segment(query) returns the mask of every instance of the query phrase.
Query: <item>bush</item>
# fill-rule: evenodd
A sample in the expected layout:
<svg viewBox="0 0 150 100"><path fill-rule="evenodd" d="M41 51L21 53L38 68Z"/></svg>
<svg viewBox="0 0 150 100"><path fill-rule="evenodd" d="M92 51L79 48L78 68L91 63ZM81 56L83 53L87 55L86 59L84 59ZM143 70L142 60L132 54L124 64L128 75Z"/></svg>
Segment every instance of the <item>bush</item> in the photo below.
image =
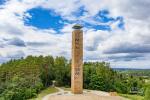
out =
<svg viewBox="0 0 150 100"><path fill-rule="evenodd" d="M106 86L104 82L104 79L100 76L96 75L92 75L91 77L91 81L89 85L90 87L90 89L98 90L102 90L105 91L106 90Z"/></svg>
<svg viewBox="0 0 150 100"><path fill-rule="evenodd" d="M30 89L26 89L25 92L25 98L28 98L35 97L37 94L35 89L29 88Z"/></svg>
<svg viewBox="0 0 150 100"><path fill-rule="evenodd" d="M114 87L114 88L117 92L125 94L128 93L128 89L127 85L122 82L118 80L118 81L115 82Z"/></svg>

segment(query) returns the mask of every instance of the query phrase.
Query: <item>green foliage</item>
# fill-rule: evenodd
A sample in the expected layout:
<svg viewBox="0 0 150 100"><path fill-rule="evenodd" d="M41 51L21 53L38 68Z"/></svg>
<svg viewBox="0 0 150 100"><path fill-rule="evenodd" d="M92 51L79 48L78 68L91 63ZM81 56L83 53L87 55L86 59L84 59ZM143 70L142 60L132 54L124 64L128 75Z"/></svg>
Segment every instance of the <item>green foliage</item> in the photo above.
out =
<svg viewBox="0 0 150 100"><path fill-rule="evenodd" d="M124 94L129 92L129 88L126 83L123 83L123 82L119 80L115 82L114 87L116 91L120 93L124 93Z"/></svg>
<svg viewBox="0 0 150 100"><path fill-rule="evenodd" d="M48 56L44 57L42 59L42 56L40 62L44 62L41 66L40 70L41 72L40 77L44 86L46 87L52 84L52 80L54 79L54 58L52 56Z"/></svg>
<svg viewBox="0 0 150 100"><path fill-rule="evenodd" d="M107 91L113 91L114 89L114 82L116 75L116 73L110 68L108 63L102 62L103 63L97 62L93 63L87 62L84 65L84 87L88 89L93 89Z"/></svg>
<svg viewBox="0 0 150 100"><path fill-rule="evenodd" d="M56 57L55 59L51 56L44 56L46 57L41 56L37 57L29 56L24 59L12 60L8 62L1 65L0 68L0 98L2 98L6 100L25 100L32 97L35 97L40 91L49 86L52 85L52 81L54 80L56 81L58 86L70 86L70 76L71 78L70 71L70 65L71 63L67 61L64 57Z"/></svg>
<svg viewBox="0 0 150 100"><path fill-rule="evenodd" d="M107 87L106 87L105 83L105 79L101 76L96 75L92 75L91 78L91 80L89 85L90 89L99 90L105 91Z"/></svg>
<svg viewBox="0 0 150 100"><path fill-rule="evenodd" d="M29 56L27 58L23 59L16 60L12 60L8 62L1 65L0 68L0 98L4 98L6 100L25 100L32 97L36 96L38 92L50 85L51 85L52 81L53 79L54 81L54 60L52 56L47 56L45 57L41 56L37 57Z"/></svg>
<svg viewBox="0 0 150 100"><path fill-rule="evenodd" d="M68 63L66 59L63 57L56 57L55 62L54 66L55 64L55 72L54 70L55 74L55 79L57 83L57 86L61 86L70 85L70 80L71 76L70 69L71 71L70 67L70 63Z"/></svg>
<svg viewBox="0 0 150 100"><path fill-rule="evenodd" d="M51 85L52 85L52 81L55 80L57 86L61 86L70 87L71 83L71 61L68 61L66 58L62 57L58 57L54 58L51 56L44 56L46 57L41 56L37 57L29 56L24 59L12 60L8 62L1 65L0 68L0 100L24 100L28 99L32 97L36 97L39 92L44 89ZM139 92L139 90L144 87L143 86L142 84L144 83L143 79L138 77L131 76L127 76L121 73L121 74L111 69L109 63L101 62L85 62L83 67L84 67L83 73L84 75L84 88L87 89L91 89L107 91L115 91L121 93L130 93L131 89L133 88L137 88Z"/></svg>
<svg viewBox="0 0 150 100"><path fill-rule="evenodd" d="M146 89L144 100L149 100L150 98L150 87L149 85Z"/></svg>
<svg viewBox="0 0 150 100"><path fill-rule="evenodd" d="M117 72L111 69L109 63L101 62L92 62L94 63L89 62L85 62L84 67L84 88L89 89L93 89L106 91L110 92L108 91L115 91L121 93L128 93L133 92L132 89L133 88L137 89L137 90L136 94L137 93L142 89L143 85L142 85L144 82L142 78L140 78L132 76L132 77L124 75L124 74L117 73Z"/></svg>

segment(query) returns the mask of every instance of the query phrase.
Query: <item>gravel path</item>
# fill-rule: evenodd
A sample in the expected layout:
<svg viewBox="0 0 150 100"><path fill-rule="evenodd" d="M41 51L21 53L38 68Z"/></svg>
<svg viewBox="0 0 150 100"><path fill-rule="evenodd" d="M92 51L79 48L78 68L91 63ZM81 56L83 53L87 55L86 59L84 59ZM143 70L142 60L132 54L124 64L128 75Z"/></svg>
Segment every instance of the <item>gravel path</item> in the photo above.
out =
<svg viewBox="0 0 150 100"><path fill-rule="evenodd" d="M73 94L69 91L64 91L63 89L56 87L59 91L59 92L51 94L48 95L43 98L42 100L128 100L128 99L118 96L110 96L109 93L101 91L89 90L84 90L83 94Z"/></svg>

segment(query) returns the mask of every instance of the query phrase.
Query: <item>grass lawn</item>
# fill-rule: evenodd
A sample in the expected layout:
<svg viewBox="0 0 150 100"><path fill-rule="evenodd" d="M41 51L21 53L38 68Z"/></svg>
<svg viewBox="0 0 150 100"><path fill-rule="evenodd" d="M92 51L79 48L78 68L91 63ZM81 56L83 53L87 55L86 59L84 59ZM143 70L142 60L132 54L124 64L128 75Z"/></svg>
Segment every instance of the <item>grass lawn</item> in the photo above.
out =
<svg viewBox="0 0 150 100"><path fill-rule="evenodd" d="M31 100L42 100L43 97L49 94L54 93L59 91L55 88L53 87L49 87L39 93L36 98L28 99Z"/></svg>
<svg viewBox="0 0 150 100"><path fill-rule="evenodd" d="M142 96L136 95L124 94L118 94L121 96L127 98L131 100L144 100L144 97Z"/></svg>

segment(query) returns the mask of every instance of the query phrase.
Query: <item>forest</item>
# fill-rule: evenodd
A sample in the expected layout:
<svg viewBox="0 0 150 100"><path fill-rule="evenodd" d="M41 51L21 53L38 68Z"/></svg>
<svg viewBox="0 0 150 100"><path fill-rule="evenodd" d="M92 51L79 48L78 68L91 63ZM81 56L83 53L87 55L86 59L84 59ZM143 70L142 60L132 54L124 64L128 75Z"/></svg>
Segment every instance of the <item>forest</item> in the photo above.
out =
<svg viewBox="0 0 150 100"><path fill-rule="evenodd" d="M57 82L56 83L55 85L59 87L63 86L64 87L70 87L71 83L70 84L71 78L71 60L67 60L65 57L59 56L61 57L45 56L28 56L28 57L15 60L16 59L13 59L7 62L0 65L0 100L26 100L36 96L39 92L48 87L51 86L53 81ZM112 69L109 63L103 62L84 62L84 72L83 70L84 78L84 89L100 90L102 91L111 92L115 92L125 94L135 94L139 95L144 96L145 100L149 100L146 98L150 98L150 86L149 82L146 82L144 77L139 76L141 75L136 75L121 73L117 71Z"/></svg>

